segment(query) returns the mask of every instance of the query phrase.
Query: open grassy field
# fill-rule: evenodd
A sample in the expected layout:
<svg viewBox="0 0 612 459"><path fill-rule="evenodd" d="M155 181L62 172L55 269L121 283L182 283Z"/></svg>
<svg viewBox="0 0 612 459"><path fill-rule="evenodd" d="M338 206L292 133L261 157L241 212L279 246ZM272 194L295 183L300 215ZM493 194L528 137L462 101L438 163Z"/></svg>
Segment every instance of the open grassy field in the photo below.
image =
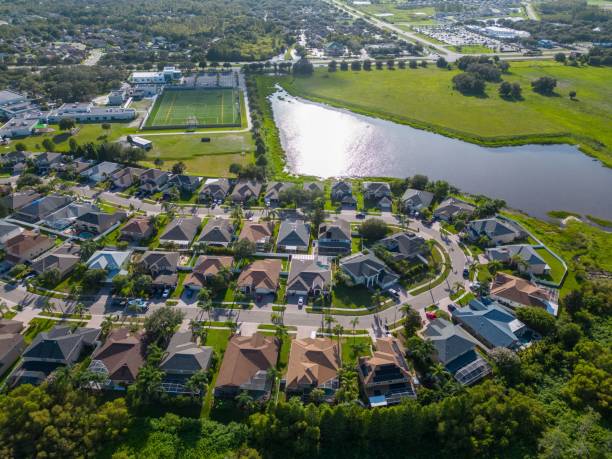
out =
<svg viewBox="0 0 612 459"><path fill-rule="evenodd" d="M189 127L226 126L240 126L241 122L239 90L230 89L195 89L193 90L166 90L158 97L146 123L146 128Z"/></svg>
<svg viewBox="0 0 612 459"><path fill-rule="evenodd" d="M494 52L489 48L485 46L481 45L464 45L462 46L451 46L448 48L454 51L463 53L468 54L486 54Z"/></svg>
<svg viewBox="0 0 612 459"><path fill-rule="evenodd" d="M431 67L415 69L397 70L350 71L330 73L325 69L317 69L312 77L280 77L279 82L292 94L350 109L363 114L384 118L480 144L493 145L564 142L578 144L583 151L599 158L608 166L612 166L612 84L612 68L586 67L575 68L548 61L512 62L509 75L504 75L505 80L519 83L523 90L523 101L510 102L498 97L498 84L487 83L486 97L465 96L454 90L451 81L457 70L449 71ZM542 76L549 76L559 80L555 95L548 97L532 92L530 82ZM577 100L571 100L567 94L572 90L577 92Z"/></svg>
<svg viewBox="0 0 612 459"><path fill-rule="evenodd" d="M399 2L385 2L383 3L374 3L370 5L351 5L352 7L369 14L379 19L392 23L396 23L400 22L407 23L413 23L416 25L423 25L436 23L431 18L435 13L434 7L410 8L398 8Z"/></svg>

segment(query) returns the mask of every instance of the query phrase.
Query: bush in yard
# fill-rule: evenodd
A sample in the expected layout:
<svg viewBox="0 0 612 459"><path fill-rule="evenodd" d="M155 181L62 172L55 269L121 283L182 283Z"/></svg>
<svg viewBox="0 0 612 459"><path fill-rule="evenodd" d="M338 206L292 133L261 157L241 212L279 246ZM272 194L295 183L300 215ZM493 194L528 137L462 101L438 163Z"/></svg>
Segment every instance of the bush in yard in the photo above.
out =
<svg viewBox="0 0 612 459"><path fill-rule="evenodd" d="M377 218L372 218L367 220L361 225L360 229L360 233L363 238L370 241L376 241L381 239L386 236L388 231L388 227L386 223L382 220Z"/></svg>

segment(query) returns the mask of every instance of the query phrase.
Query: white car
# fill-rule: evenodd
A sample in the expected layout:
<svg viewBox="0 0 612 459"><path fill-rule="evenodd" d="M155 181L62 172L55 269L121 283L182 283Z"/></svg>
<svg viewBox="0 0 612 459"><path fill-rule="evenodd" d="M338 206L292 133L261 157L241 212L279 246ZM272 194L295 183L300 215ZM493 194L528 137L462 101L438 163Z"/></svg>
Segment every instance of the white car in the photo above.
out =
<svg viewBox="0 0 612 459"><path fill-rule="evenodd" d="M168 288L164 289L164 290L162 294L162 298L166 299L166 297L167 299L170 293L170 289Z"/></svg>
<svg viewBox="0 0 612 459"><path fill-rule="evenodd" d="M299 297L298 299L298 303L297 303L299 307L300 307L304 305L304 299L303 297Z"/></svg>

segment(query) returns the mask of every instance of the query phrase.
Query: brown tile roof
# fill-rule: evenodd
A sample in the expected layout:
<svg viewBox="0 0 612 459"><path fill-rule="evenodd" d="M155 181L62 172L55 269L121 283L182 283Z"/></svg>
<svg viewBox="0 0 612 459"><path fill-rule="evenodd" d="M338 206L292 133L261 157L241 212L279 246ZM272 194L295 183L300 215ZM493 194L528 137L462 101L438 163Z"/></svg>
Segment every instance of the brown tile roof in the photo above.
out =
<svg viewBox="0 0 612 459"><path fill-rule="evenodd" d="M148 217L135 217L130 219L126 224L121 230L122 233L139 234L144 235L152 226L152 225Z"/></svg>
<svg viewBox="0 0 612 459"><path fill-rule="evenodd" d="M258 371L266 371L270 368L275 365L278 357L279 347L277 339L271 336L266 336L260 333L256 333L249 337L235 335L230 339L220 368L215 387L222 387L226 386L235 387L246 384L255 376Z"/></svg>
<svg viewBox="0 0 612 459"><path fill-rule="evenodd" d="M391 365L397 367L402 375L406 378L410 379L411 377L402 354L402 347L400 343L396 338L390 337L386 338L380 338L376 340L376 349L371 357L360 357L360 365L364 365L370 367L370 371L364 377L364 383L367 385L372 384L379 368Z"/></svg>
<svg viewBox="0 0 612 459"><path fill-rule="evenodd" d="M29 250L35 247L46 247L51 248L54 244L50 238L42 234L29 231L25 231L6 242L6 250L7 254L21 257Z"/></svg>
<svg viewBox="0 0 612 459"><path fill-rule="evenodd" d="M277 289L279 284L279 279L282 266L281 260L275 259L267 259L263 260L257 260L243 270L240 274L237 283L238 287L244 287L248 286L254 289L256 288Z"/></svg>
<svg viewBox="0 0 612 459"><path fill-rule="evenodd" d="M239 240L246 239L254 243L256 243L260 240L266 237L271 237L273 233L274 227L274 222L246 222L243 227L241 231L239 236Z"/></svg>
<svg viewBox="0 0 612 459"><path fill-rule="evenodd" d="M19 321L8 319L0 319L0 334L5 334L20 333L23 328L23 323Z"/></svg>
<svg viewBox="0 0 612 459"><path fill-rule="evenodd" d="M490 293L496 296L502 297L514 302L528 306L546 307L545 302L554 300L549 292L533 283L519 277L504 273L498 273L492 282Z"/></svg>
<svg viewBox="0 0 612 459"><path fill-rule="evenodd" d="M233 263L233 257L229 256L211 256L203 255L198 258L192 273L188 274L185 279L184 285L196 285L203 286L205 283L205 278L209 276L215 276L224 268L230 269Z"/></svg>
<svg viewBox="0 0 612 459"><path fill-rule="evenodd" d="M304 339L296 339L291 342L291 347L286 378L286 386L288 390L297 389L301 386L320 386L336 378L338 374L338 370L341 366L338 345L328 338L308 338Z"/></svg>
<svg viewBox="0 0 612 459"><path fill-rule="evenodd" d="M104 344L93 353L92 360L99 360L104 364L108 371L108 377L112 380L133 382L136 378L139 372L140 367L144 364L145 358L143 338L142 333L132 333L126 328L121 328L111 331Z"/></svg>

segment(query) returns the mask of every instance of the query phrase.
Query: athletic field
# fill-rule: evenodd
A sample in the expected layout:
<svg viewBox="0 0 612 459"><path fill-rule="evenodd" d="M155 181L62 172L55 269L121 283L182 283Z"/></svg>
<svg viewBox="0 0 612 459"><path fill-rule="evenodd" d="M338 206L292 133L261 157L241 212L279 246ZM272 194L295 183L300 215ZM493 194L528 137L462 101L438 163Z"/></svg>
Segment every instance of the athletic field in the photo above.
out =
<svg viewBox="0 0 612 459"><path fill-rule="evenodd" d="M233 89L195 89L191 90L165 90L157 99L146 122L145 128L153 129L170 128L188 128L226 126L240 126L241 122L240 109L240 91Z"/></svg>

